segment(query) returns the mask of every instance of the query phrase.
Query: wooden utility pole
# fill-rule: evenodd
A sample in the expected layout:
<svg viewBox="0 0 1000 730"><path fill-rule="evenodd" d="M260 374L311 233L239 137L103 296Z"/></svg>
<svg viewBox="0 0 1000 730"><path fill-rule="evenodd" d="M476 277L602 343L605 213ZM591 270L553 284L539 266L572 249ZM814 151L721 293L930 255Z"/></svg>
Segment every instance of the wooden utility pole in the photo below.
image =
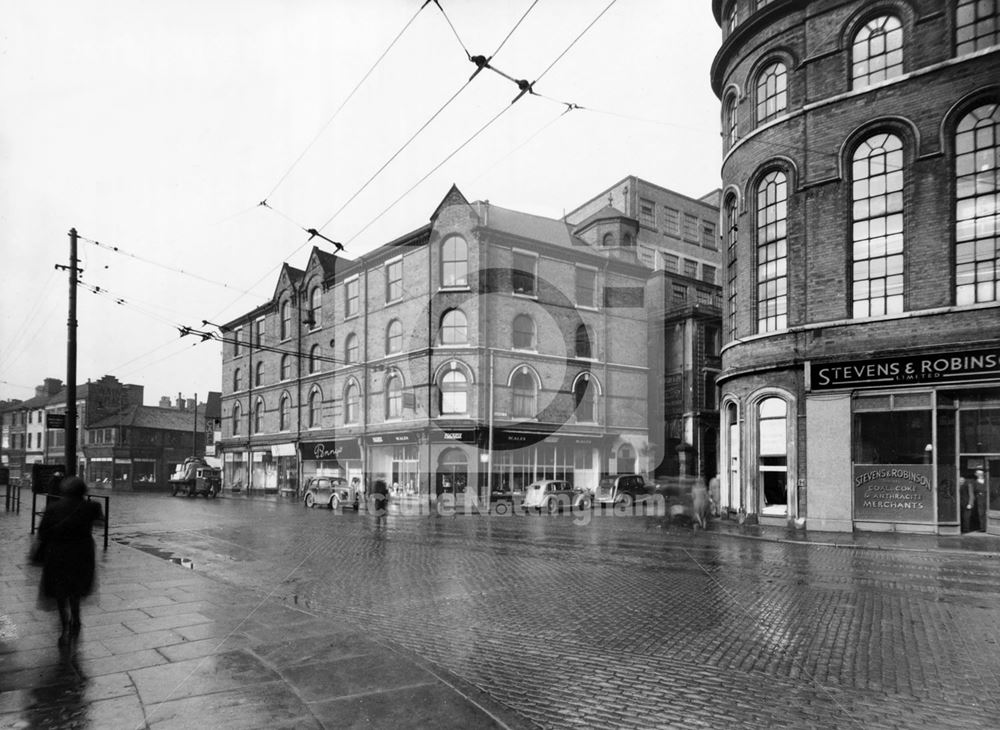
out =
<svg viewBox="0 0 1000 730"><path fill-rule="evenodd" d="M69 303L67 349L66 419L65 430L65 462L66 476L75 476L77 472L77 414L76 391L77 336L76 302L78 277L77 240L77 232L75 228L69 230L70 244L70 256L69 267L60 267L69 269Z"/></svg>

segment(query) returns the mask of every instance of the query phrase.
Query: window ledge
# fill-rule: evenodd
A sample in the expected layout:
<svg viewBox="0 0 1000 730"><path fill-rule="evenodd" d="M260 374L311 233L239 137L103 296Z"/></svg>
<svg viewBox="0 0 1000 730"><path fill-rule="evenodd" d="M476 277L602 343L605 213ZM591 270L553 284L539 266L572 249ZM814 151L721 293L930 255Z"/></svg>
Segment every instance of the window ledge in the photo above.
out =
<svg viewBox="0 0 1000 730"><path fill-rule="evenodd" d="M528 299L537 301L538 299L537 294L533 293L512 292L512 296L519 298Z"/></svg>
<svg viewBox="0 0 1000 730"><path fill-rule="evenodd" d="M447 286L443 285L438 288L438 292L471 292L471 288L467 283L462 285Z"/></svg>

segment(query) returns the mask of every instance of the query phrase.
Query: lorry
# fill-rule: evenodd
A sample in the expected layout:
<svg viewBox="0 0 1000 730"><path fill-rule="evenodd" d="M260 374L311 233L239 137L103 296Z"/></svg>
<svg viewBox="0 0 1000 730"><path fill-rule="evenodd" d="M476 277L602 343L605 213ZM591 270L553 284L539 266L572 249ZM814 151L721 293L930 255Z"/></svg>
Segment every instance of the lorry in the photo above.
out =
<svg viewBox="0 0 1000 730"><path fill-rule="evenodd" d="M221 490L221 473L219 469L209 466L202 457L188 457L176 469L169 479L173 497L183 493L189 497L200 495L215 498Z"/></svg>

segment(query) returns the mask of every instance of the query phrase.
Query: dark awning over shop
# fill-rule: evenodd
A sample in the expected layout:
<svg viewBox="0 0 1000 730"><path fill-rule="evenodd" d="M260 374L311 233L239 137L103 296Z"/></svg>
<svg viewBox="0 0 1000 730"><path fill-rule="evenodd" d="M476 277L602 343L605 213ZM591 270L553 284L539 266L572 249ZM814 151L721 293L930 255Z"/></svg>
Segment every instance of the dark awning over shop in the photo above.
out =
<svg viewBox="0 0 1000 730"><path fill-rule="evenodd" d="M341 462L348 460L356 460L361 458L360 448L357 439L346 439L342 440L315 441L311 442L299 442L300 457L305 460L315 460L319 461L334 460Z"/></svg>

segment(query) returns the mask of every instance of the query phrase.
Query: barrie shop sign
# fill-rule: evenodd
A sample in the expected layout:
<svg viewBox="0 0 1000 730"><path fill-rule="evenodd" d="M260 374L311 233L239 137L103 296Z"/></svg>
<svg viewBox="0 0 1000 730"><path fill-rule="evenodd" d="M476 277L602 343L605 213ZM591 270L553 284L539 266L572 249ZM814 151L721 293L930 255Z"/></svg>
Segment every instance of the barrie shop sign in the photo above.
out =
<svg viewBox="0 0 1000 730"><path fill-rule="evenodd" d="M992 349L843 362L823 363L810 362L808 367L809 381L808 388L813 391L846 388L877 387L891 385L942 383L1000 378L1000 347Z"/></svg>

